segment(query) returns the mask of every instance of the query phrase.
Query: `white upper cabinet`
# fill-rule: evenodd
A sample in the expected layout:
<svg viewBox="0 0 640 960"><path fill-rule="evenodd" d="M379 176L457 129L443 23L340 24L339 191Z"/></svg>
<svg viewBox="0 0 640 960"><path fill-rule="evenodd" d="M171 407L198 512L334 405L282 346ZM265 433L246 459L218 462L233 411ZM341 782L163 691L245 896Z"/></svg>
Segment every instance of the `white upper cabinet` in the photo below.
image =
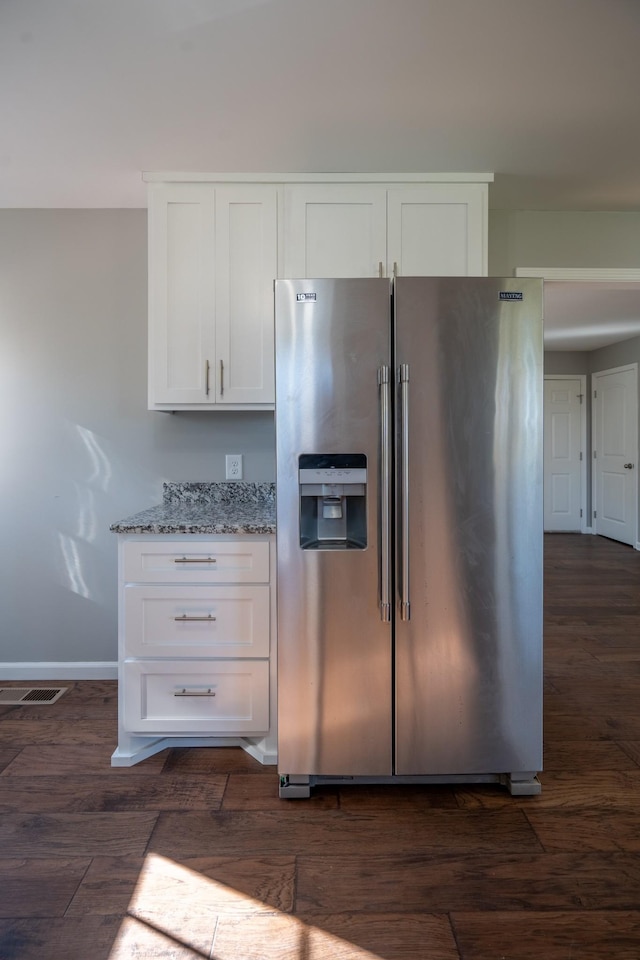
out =
<svg viewBox="0 0 640 960"><path fill-rule="evenodd" d="M387 272L403 276L482 276L487 274L487 184L457 184L427 184L390 188L387 195Z"/></svg>
<svg viewBox="0 0 640 960"><path fill-rule="evenodd" d="M487 275L487 183L442 182L402 184L348 183L296 184L285 187L285 243L284 274L288 277L355 277L405 275L421 276Z"/></svg>
<svg viewBox="0 0 640 960"><path fill-rule="evenodd" d="M285 187L285 256L284 275L290 278L338 278L379 276L386 263L387 227L386 190L378 185L354 184L296 184Z"/></svg>
<svg viewBox="0 0 640 960"><path fill-rule="evenodd" d="M278 276L327 278L406 275L441 276L487 275L487 211L489 174L303 174L155 174L144 174L149 184L149 408L160 410L247 410L274 409L274 341L273 282Z"/></svg>
<svg viewBox="0 0 640 960"><path fill-rule="evenodd" d="M153 409L268 409L274 403L273 324L273 281L278 275L278 185L268 184L157 183L149 185L149 405Z"/></svg>

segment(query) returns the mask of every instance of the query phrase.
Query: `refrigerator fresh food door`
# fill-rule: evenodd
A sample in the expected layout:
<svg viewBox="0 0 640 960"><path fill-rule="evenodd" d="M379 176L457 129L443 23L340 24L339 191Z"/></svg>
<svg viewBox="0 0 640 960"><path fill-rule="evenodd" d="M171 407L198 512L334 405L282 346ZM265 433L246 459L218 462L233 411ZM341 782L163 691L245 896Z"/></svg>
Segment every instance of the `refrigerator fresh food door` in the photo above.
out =
<svg viewBox="0 0 640 960"><path fill-rule="evenodd" d="M396 773L403 775L538 771L542 763L542 289L541 280L480 278L399 278L395 284L397 507L398 518L395 671Z"/></svg>
<svg viewBox="0 0 640 960"><path fill-rule="evenodd" d="M390 775L392 771L392 662L390 616L384 616L381 550L383 511L381 502L384 458L380 458L385 408L391 421L390 330L390 282L377 279L315 280L276 280L276 441L277 445L278 761L281 775Z"/></svg>

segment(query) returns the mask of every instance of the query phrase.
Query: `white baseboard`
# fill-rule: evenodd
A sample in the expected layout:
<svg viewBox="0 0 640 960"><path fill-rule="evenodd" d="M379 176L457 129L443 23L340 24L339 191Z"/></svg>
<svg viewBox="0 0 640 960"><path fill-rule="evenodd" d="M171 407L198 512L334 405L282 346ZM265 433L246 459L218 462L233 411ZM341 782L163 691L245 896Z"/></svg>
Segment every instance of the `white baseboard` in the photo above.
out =
<svg viewBox="0 0 640 960"><path fill-rule="evenodd" d="M94 661L84 662L55 662L0 662L0 680L27 680L31 681L52 680L90 680L117 679L117 662L98 662Z"/></svg>

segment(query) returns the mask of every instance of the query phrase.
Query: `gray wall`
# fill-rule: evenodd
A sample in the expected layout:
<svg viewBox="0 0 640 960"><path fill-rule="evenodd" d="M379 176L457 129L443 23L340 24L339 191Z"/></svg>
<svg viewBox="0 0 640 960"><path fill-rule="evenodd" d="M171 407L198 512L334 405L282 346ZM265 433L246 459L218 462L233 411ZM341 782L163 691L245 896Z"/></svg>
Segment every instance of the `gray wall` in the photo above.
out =
<svg viewBox="0 0 640 960"><path fill-rule="evenodd" d="M255 480L275 479L273 414L261 413L190 413L173 415L146 411L146 210L0 210L0 517L0 601L1 617L0 678L10 678L6 663L116 661L117 653L116 536L107 530L111 522L161 501L163 480L223 480L225 452L245 453L245 478Z"/></svg>
<svg viewBox="0 0 640 960"><path fill-rule="evenodd" d="M222 480L225 452L243 452L247 480L275 479L273 418L271 414L199 413L170 415L146 411L146 210L0 210L0 517L0 601L2 605L0 679L20 664L114 662L117 650L116 537L107 530L111 522L160 501L162 480ZM511 275L515 266L636 266L640 260L640 214L526 212L492 212L490 224L490 273ZM587 357L590 371L629 361L628 347L618 345ZM557 355L546 356L548 372L576 372L562 368Z"/></svg>
<svg viewBox="0 0 640 960"><path fill-rule="evenodd" d="M589 357L589 353L585 352L553 351L544 351L544 374L575 375L585 375L588 371Z"/></svg>
<svg viewBox="0 0 640 960"><path fill-rule="evenodd" d="M587 355L589 360L588 373L594 373L636 362L640 363L640 335L636 337L593 351Z"/></svg>
<svg viewBox="0 0 640 960"><path fill-rule="evenodd" d="M516 211L491 211L489 219L489 274L496 276L512 276L516 267L637 268L640 261L640 212Z"/></svg>

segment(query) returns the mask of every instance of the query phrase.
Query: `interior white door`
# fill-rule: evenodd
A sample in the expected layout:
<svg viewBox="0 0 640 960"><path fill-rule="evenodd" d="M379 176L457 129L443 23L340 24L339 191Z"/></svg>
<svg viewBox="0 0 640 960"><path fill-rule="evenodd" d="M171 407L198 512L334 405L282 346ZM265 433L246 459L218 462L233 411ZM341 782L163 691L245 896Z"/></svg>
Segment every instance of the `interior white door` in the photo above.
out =
<svg viewBox="0 0 640 960"><path fill-rule="evenodd" d="M632 365L594 374L593 393L594 448L593 453L594 479L594 532L628 544L636 545L637 535L637 365Z"/></svg>
<svg viewBox="0 0 640 960"><path fill-rule="evenodd" d="M551 532L581 531L581 502L582 498L581 479L582 466L581 435L581 418L582 384L579 378L556 379L545 377L544 386L544 530Z"/></svg>

